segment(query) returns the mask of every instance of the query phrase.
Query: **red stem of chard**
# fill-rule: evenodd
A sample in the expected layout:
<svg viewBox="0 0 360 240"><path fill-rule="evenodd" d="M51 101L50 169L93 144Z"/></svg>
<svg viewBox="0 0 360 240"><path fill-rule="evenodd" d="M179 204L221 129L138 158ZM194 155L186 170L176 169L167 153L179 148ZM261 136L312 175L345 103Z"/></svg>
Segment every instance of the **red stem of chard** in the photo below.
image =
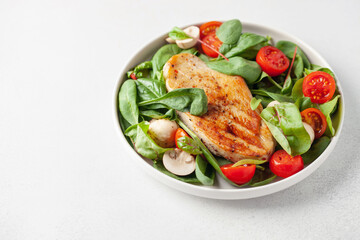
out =
<svg viewBox="0 0 360 240"><path fill-rule="evenodd" d="M210 45L199 39L197 40L202 44L203 44L217 53L227 61L229 61L229 59L227 58L221 53Z"/></svg>
<svg viewBox="0 0 360 240"><path fill-rule="evenodd" d="M287 74L284 82L284 87L286 82L286 81L288 77L289 76L294 62L296 55L297 50L297 46L295 46L295 48L291 64L289 70Z"/></svg>

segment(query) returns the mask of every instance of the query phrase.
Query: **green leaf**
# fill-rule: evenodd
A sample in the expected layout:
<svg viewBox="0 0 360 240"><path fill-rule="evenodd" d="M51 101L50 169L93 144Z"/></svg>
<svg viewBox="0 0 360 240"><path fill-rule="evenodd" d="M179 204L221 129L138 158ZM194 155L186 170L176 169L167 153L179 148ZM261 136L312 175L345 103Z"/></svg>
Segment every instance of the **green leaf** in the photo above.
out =
<svg viewBox="0 0 360 240"><path fill-rule="evenodd" d="M330 138L326 136L322 136L321 138L315 140L309 151L302 155L302 157L304 164L309 164L319 157L325 150L329 144L330 144L331 140Z"/></svg>
<svg viewBox="0 0 360 240"><path fill-rule="evenodd" d="M271 183L276 177L276 175L272 173L270 169L268 168L264 169L266 170L262 170L256 169L255 173L249 184L251 186L255 187L260 186Z"/></svg>
<svg viewBox="0 0 360 240"><path fill-rule="evenodd" d="M261 67L254 61L252 61L245 59L241 57L231 57L233 58L229 58L229 61L223 60L206 62L207 66L212 69L219 72L230 75L239 75L243 77L248 84L252 84L256 82L260 75L262 71L261 72Z"/></svg>
<svg viewBox="0 0 360 240"><path fill-rule="evenodd" d="M256 90L251 90L252 94L256 94L258 95L271 97L272 99L277 101L280 102L293 102L292 98L288 96L271 92L261 89L254 89Z"/></svg>
<svg viewBox="0 0 360 240"><path fill-rule="evenodd" d="M292 71L296 78L298 79L302 77L303 77L304 65L303 60L300 55L301 54L296 54L296 55L293 65Z"/></svg>
<svg viewBox="0 0 360 240"><path fill-rule="evenodd" d="M195 173L189 174L191 175L183 176L178 176L168 171L164 166L162 162L163 161L154 161L154 165L153 163L154 168L167 175L175 179L188 183L196 184L200 184L201 183L196 176Z"/></svg>
<svg viewBox="0 0 360 240"><path fill-rule="evenodd" d="M143 78L149 75L149 70L153 69L152 68L152 62L150 61L146 61L136 66L133 71L131 71L127 72L127 76L128 78L132 77L130 76L133 72L135 74L136 78Z"/></svg>
<svg viewBox="0 0 360 240"><path fill-rule="evenodd" d="M302 59L304 68L310 68L310 62L304 53L300 48L300 47L295 44L295 43L288 41L278 41L276 44L276 48L280 49L289 59L292 59L294 54L295 47L297 46L297 54L299 54Z"/></svg>
<svg viewBox="0 0 360 240"><path fill-rule="evenodd" d="M226 52L225 56L229 58L236 56L239 56L248 59L255 59L256 56L259 50L263 47L268 45L268 39L265 37L252 33L243 33L240 37L240 38L235 47L232 48Z"/></svg>
<svg viewBox="0 0 360 240"><path fill-rule="evenodd" d="M125 131L125 135L131 138L132 141L137 152L144 157L154 160L161 159L161 158L166 151L172 150L172 148L163 148L157 145L153 139L148 135L149 123L145 121L141 122L141 123L134 125L130 127Z"/></svg>
<svg viewBox="0 0 360 240"><path fill-rule="evenodd" d="M312 103L310 98L308 97L301 97L296 100L295 104L298 108L301 112L302 111L308 108L316 108L316 104Z"/></svg>
<svg viewBox="0 0 360 240"><path fill-rule="evenodd" d="M135 82L132 80L126 80L122 85L119 94L119 107L121 114L127 122L131 124L132 125L137 124L139 121L139 110L137 104L137 91Z"/></svg>
<svg viewBox="0 0 360 240"><path fill-rule="evenodd" d="M140 78L135 81L137 86L138 96L139 101L145 101L158 98L166 94L167 93L165 83L161 81L152 79L151 79Z"/></svg>
<svg viewBox="0 0 360 240"><path fill-rule="evenodd" d="M340 95L338 95L335 97L330 101L323 104L320 104L319 107L322 113L325 115L327 123L327 127L330 131L331 135L334 136L335 134L335 130L332 124L331 115L332 111L333 112L337 105L338 100L340 97Z"/></svg>
<svg viewBox="0 0 360 240"><path fill-rule="evenodd" d="M177 144L178 148L179 148L184 151L193 155L197 155L202 154L202 152L198 144L192 139L186 136L184 136L177 139Z"/></svg>
<svg viewBox="0 0 360 240"><path fill-rule="evenodd" d="M140 110L140 114L143 116L147 117L151 119L163 119L176 120L177 118L177 117L176 113L174 109L170 109L163 113L163 111L158 110L154 110L150 109L148 110Z"/></svg>
<svg viewBox="0 0 360 240"><path fill-rule="evenodd" d="M300 98L304 96L303 93L302 88L303 90L303 81L304 79L302 78L296 81L292 90L292 91L291 95L293 100L295 101Z"/></svg>
<svg viewBox="0 0 360 240"><path fill-rule="evenodd" d="M256 99L254 96L251 100L250 105L252 110L253 110L257 109L262 100L260 99Z"/></svg>
<svg viewBox="0 0 360 240"><path fill-rule="evenodd" d="M255 165L259 165L264 163L268 161L266 160L250 159L244 159L239 161L235 163L234 163L232 167L242 166L243 165L248 164Z"/></svg>
<svg viewBox="0 0 360 240"><path fill-rule="evenodd" d="M162 47L156 52L151 61L152 62L153 70L152 78L155 79L160 79L161 72L166 62L174 55L178 54L183 50L180 48L175 44L167 44Z"/></svg>
<svg viewBox="0 0 360 240"><path fill-rule="evenodd" d="M283 148L286 151L293 156L300 155L304 153L310 149L311 143L310 137L303 125L301 116L299 110L295 104L291 103L281 103L272 107L268 107L262 111L261 116L268 126L274 137L277 141ZM291 150L290 152L289 145Z"/></svg>
<svg viewBox="0 0 360 240"><path fill-rule="evenodd" d="M197 155L196 158L196 165L195 174L198 180L204 185L211 186L214 184L215 174L214 168L206 161L199 155Z"/></svg>
<svg viewBox="0 0 360 240"><path fill-rule="evenodd" d="M242 25L240 21L236 19L235 19L224 22L221 26L220 26L216 32L217 37L224 43L229 44L235 44L239 40L242 30Z"/></svg>
<svg viewBox="0 0 360 240"><path fill-rule="evenodd" d="M190 36L186 34L183 30L177 27L174 27L169 33L169 37L174 40L180 40L192 38Z"/></svg>
<svg viewBox="0 0 360 240"><path fill-rule="evenodd" d="M290 78L290 74L285 80L283 88L281 90L281 94L287 94L291 93L293 86L293 81L291 77Z"/></svg>
<svg viewBox="0 0 360 240"><path fill-rule="evenodd" d="M304 69L306 75L310 74L311 72L320 71L325 72L329 74L334 78L335 78L335 76L333 72L328 68L325 68L317 65L311 64L310 69Z"/></svg>
<svg viewBox="0 0 360 240"><path fill-rule="evenodd" d="M179 89L175 89L163 96L155 99L141 102L137 105L142 106L151 104L158 103L162 104L170 108L183 112L190 112L190 114L198 116L202 115L207 112L207 97L203 89L195 88L181 88Z"/></svg>

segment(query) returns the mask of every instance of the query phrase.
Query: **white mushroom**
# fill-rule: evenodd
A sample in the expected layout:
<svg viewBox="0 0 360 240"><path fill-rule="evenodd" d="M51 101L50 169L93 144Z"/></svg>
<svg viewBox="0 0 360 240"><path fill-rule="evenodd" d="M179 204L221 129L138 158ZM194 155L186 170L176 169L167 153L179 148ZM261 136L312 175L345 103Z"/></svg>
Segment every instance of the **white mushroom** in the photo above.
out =
<svg viewBox="0 0 360 240"><path fill-rule="evenodd" d="M172 173L179 176L183 176L191 174L195 169L195 157L190 154L177 148L176 149L168 151L164 154L163 159L163 163L166 169Z"/></svg>
<svg viewBox="0 0 360 240"><path fill-rule="evenodd" d="M275 100L271 102L266 106L268 107L272 107L278 104L280 104L280 102L279 102Z"/></svg>
<svg viewBox="0 0 360 240"><path fill-rule="evenodd" d="M165 148L174 147L175 145L175 134L178 127L177 123L175 121L171 121L166 119L154 119L150 121L149 129L148 132L151 138L160 146Z"/></svg>
<svg viewBox="0 0 360 240"><path fill-rule="evenodd" d="M311 143L314 141L315 137L315 133L313 129L308 123L302 122L306 131L307 131L310 137L311 141Z"/></svg>
<svg viewBox="0 0 360 240"><path fill-rule="evenodd" d="M191 38L180 40L176 40L176 44L182 49L188 49L196 45L197 42L200 36L200 29L196 26L191 26L187 28L186 28L183 30L187 35L191 37Z"/></svg>
<svg viewBox="0 0 360 240"><path fill-rule="evenodd" d="M169 44L173 44L177 42L173 39L169 37L165 39Z"/></svg>

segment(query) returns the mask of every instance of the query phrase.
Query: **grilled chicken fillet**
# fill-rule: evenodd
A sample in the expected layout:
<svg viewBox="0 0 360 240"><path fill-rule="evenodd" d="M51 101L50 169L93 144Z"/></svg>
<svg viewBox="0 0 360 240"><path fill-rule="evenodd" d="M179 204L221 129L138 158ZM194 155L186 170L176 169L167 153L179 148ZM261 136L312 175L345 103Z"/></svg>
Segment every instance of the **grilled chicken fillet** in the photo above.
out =
<svg viewBox="0 0 360 240"><path fill-rule="evenodd" d="M202 88L206 93L208 100L208 109L207 113L201 116L195 116L188 113L178 112L179 117L203 142L214 155L221 156L231 161L236 162L242 159L268 159L274 151L275 142L268 128L259 115L262 109L261 104L254 112L250 107L250 102L252 98L251 93L242 77L238 76L230 76L213 70L207 67L203 61L194 55L185 53L172 56L163 68L163 73L166 80L166 86L168 91L179 88Z"/></svg>

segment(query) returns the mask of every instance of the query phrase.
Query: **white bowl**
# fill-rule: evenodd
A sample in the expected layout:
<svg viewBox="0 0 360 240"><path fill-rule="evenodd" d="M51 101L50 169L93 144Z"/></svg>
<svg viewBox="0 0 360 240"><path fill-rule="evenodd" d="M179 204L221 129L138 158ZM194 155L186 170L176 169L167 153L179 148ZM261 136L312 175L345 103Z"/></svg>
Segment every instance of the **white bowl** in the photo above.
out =
<svg viewBox="0 0 360 240"><path fill-rule="evenodd" d="M296 174L284 179L279 178L273 182L264 186L241 188L236 188L225 182L221 177L217 175L215 186L208 186L194 185L180 181L170 177L152 167L152 161L144 158L137 154L127 141L121 129L119 122L118 95L121 84L127 79L126 75L127 71L142 62L150 59L158 49L166 43L164 39L168 36L165 34L151 41L143 47L130 59L121 72L120 77L115 89L114 110L115 114L115 123L119 132L122 144L128 151L131 157L150 175L161 182L171 187L186 193L202 197L217 199L246 199L258 197L271 194L287 188L299 182L304 179L317 169L326 159L332 152L339 138L341 132L344 119L345 103L342 89L338 78L336 77L338 87L341 97L338 112L337 124L335 124L336 130L336 135L332 138L331 142L324 152L312 163ZM274 41L283 40L291 41L295 43L305 52L311 63L332 69L328 63L311 47L297 38L287 33L268 27L252 23L246 23L242 22L243 26L243 32L250 32L265 36L271 36ZM197 26L203 23L198 23Z"/></svg>

